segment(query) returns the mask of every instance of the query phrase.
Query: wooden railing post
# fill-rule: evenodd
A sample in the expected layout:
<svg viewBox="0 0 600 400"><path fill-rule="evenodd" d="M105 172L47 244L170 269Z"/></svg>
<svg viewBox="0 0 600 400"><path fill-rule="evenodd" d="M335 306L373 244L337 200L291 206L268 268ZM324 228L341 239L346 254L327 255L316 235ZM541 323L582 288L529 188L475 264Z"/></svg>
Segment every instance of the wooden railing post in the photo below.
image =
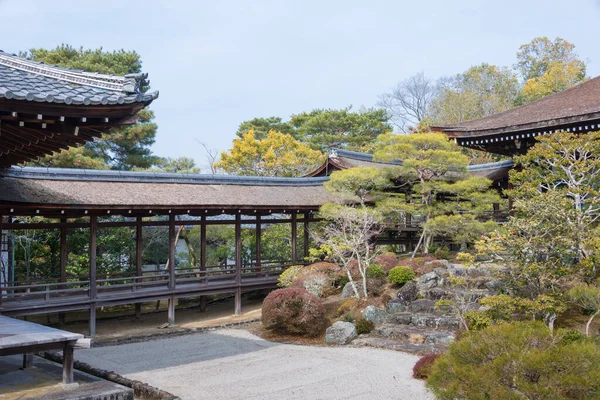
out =
<svg viewBox="0 0 600 400"><path fill-rule="evenodd" d="M61 218L60 239L59 246L60 244L60 254L59 252L60 260L60 283L67 283L66 269L67 259L67 230L66 226L67 218ZM62 326L65 324L65 313L62 311L59 315L59 325ZM61 289L66 289L66 286L61 285Z"/></svg>
<svg viewBox="0 0 600 400"><path fill-rule="evenodd" d="M241 282L242 278L241 275L242 271L241 242L241 216L239 212L235 218L235 253L236 275L236 281L235 304L235 314L240 316L241 312Z"/></svg>
<svg viewBox="0 0 600 400"><path fill-rule="evenodd" d="M168 318L169 326L175 326L175 298L173 292L176 287L175 260L176 235L175 230L175 219L174 215L169 215L169 252L168 256L169 268L169 290L172 294L168 302Z"/></svg>
<svg viewBox="0 0 600 400"><path fill-rule="evenodd" d="M91 301L90 305L89 324L89 336L95 336L96 330L96 311L95 302L97 295L96 274L97 276L96 267L96 245L97 223L97 217L93 215L90 218L90 231L89 254L90 269L89 272L89 296Z"/></svg>
<svg viewBox="0 0 600 400"><path fill-rule="evenodd" d="M255 254L256 252L255 261L256 271L254 272L260 273L262 270L261 266L262 262L262 227L261 216L257 214L256 219L255 235L256 243L256 247Z"/></svg>
<svg viewBox="0 0 600 400"><path fill-rule="evenodd" d="M143 248L142 217L138 216L136 219L136 260L135 258L136 266L136 273L137 279L135 279L134 284L138 283L143 273L142 268ZM135 303L135 315L136 319L141 318L141 303ZM137 290L137 285L133 285L134 290Z"/></svg>
<svg viewBox="0 0 600 400"><path fill-rule="evenodd" d="M291 242L292 250L291 254L292 264L295 265L297 264L297 215L294 211L291 216Z"/></svg>
<svg viewBox="0 0 600 400"><path fill-rule="evenodd" d="M303 255L306 260L309 256L309 250L310 240L309 233L310 235L309 224L310 215L307 211L307 213L304 213L304 232L303 243Z"/></svg>

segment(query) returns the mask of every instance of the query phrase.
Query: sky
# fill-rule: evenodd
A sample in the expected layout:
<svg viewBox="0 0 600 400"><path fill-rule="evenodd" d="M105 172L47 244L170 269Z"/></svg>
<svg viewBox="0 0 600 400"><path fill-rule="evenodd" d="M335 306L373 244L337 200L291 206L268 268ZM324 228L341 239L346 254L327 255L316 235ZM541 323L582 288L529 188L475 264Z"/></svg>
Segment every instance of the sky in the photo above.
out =
<svg viewBox="0 0 600 400"><path fill-rule="evenodd" d="M0 49L13 53L32 48L53 48L63 43L78 47L134 50L140 54L153 90L159 90L160 96L151 106L159 128L153 151L163 157L189 156L195 159L205 172L209 172L204 151L198 140L219 151L229 149L240 122L257 117L279 116L286 120L290 115L319 108L339 109L351 105L356 109L375 106L379 95L388 91L399 82L421 71L433 79L462 72L482 62L510 67L515 63L517 49L537 36L562 37L575 44L579 54L588 64L588 76L600 76L600 55L597 41L600 36L600 0L525 0L483 1L327 0L104 0L100 2L83 0L0 0Z"/></svg>

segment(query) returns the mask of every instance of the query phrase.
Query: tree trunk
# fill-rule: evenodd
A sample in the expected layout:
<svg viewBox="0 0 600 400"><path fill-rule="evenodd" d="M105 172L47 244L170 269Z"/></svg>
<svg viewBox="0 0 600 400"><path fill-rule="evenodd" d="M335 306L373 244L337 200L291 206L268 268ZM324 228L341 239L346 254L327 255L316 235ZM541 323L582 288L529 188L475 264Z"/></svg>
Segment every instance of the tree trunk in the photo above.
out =
<svg viewBox="0 0 600 400"><path fill-rule="evenodd" d="M594 318L599 314L600 314L600 310L599 310L593 314L589 319L586 325L586 336L590 337L589 331L591 324Z"/></svg>

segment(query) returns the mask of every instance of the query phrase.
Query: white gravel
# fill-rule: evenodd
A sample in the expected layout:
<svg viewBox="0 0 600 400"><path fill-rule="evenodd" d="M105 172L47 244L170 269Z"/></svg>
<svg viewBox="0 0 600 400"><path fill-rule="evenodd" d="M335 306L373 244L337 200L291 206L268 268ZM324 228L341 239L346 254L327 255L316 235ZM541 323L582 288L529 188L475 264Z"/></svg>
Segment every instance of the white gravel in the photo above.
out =
<svg viewBox="0 0 600 400"><path fill-rule="evenodd" d="M76 358L101 369L112 370L131 379L139 380L172 393L184 399L340 399L434 399L426 390L423 381L411 379L412 367L419 357L409 354L385 350L366 348L298 346L268 342L244 330L221 330L212 332L138 343L76 351Z"/></svg>

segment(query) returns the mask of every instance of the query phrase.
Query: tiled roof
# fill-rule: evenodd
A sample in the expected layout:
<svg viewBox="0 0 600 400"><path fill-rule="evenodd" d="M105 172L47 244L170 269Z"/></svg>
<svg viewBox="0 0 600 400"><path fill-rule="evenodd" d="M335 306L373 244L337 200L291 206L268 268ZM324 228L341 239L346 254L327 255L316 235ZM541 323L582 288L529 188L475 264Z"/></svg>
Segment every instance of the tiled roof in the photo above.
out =
<svg viewBox="0 0 600 400"><path fill-rule="evenodd" d="M148 103L157 98L159 92L143 93L139 90L146 84L147 74L131 74L123 76L106 75L62 68L28 60L0 51L0 98L30 101L79 105L104 105L127 104L138 102Z"/></svg>
<svg viewBox="0 0 600 400"><path fill-rule="evenodd" d="M432 127L443 131L451 137L482 136L489 134L512 132L534 129L540 129L594 119L598 118L600 111L600 77L596 77L559 93L522 106L482 118L444 126Z"/></svg>
<svg viewBox="0 0 600 400"><path fill-rule="evenodd" d="M4 202L25 204L68 205L76 206L89 205L114 206L161 206L243 207L304 207L317 208L323 204L333 201L332 197L324 188L322 184L328 178L279 178L173 174L165 173L127 172L57 169L24 168L11 168L0 173L0 203Z"/></svg>

